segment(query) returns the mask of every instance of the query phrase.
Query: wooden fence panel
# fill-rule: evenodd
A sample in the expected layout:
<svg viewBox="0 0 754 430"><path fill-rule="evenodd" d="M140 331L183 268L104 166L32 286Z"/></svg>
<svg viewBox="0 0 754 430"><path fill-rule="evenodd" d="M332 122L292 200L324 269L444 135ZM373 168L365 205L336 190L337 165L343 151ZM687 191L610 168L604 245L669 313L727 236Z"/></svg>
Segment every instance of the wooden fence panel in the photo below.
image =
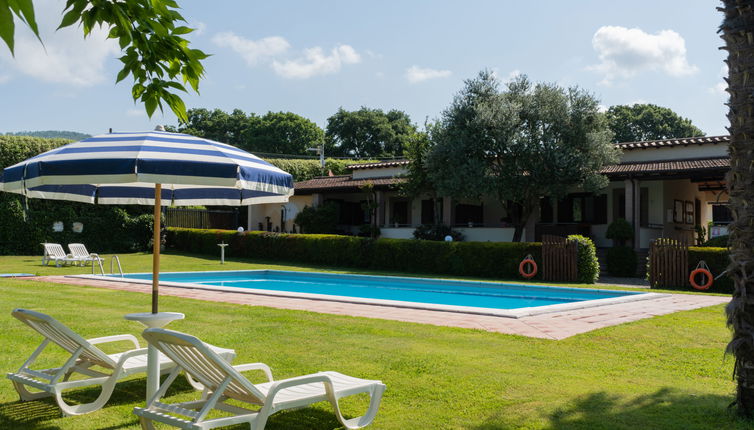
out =
<svg viewBox="0 0 754 430"><path fill-rule="evenodd" d="M649 262L650 260L649 277L650 285L658 287L675 288L685 286L688 282L688 251L689 245L686 238L677 239L665 238L658 238L650 243Z"/></svg>
<svg viewBox="0 0 754 430"><path fill-rule="evenodd" d="M577 261L578 243L575 241L570 241L565 238L556 236L543 235L542 240L542 276L544 281L576 282L578 273Z"/></svg>
<svg viewBox="0 0 754 430"><path fill-rule="evenodd" d="M174 208L167 208L165 212L165 225L169 227L195 228L202 229L236 229L238 226L238 212L234 211L218 211L202 209Z"/></svg>

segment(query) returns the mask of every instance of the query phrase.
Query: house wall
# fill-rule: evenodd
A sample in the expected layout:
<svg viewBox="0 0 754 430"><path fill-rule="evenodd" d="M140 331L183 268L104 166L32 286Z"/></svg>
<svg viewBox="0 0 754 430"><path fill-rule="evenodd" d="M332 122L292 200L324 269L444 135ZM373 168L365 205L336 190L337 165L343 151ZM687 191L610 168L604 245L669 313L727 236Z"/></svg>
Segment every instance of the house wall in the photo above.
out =
<svg viewBox="0 0 754 430"><path fill-rule="evenodd" d="M663 236L674 238L684 237L691 243L695 243L695 223L686 223L684 218L681 222L676 222L673 217L676 200L681 200L683 209L687 201L694 204L695 199L701 200L701 225L706 227L707 223L712 220L712 209L707 201L715 201L714 193L704 192L699 192L697 183L692 183L688 180L669 180L664 182L664 193L663 200L665 225L663 231Z"/></svg>
<svg viewBox="0 0 754 430"><path fill-rule="evenodd" d="M697 145L681 146L662 148L632 149L624 151L620 158L621 162L636 162L665 160L688 159L710 157L722 157L728 155L728 143L721 143L714 145L707 144L705 145Z"/></svg>
<svg viewBox="0 0 754 430"><path fill-rule="evenodd" d="M354 179L380 178L389 177L393 177L403 175L407 173L407 169L404 167L389 167L387 168L377 168L359 169L353 170L352 174Z"/></svg>
<svg viewBox="0 0 754 430"><path fill-rule="evenodd" d="M298 213L306 206L313 206L313 195L295 195L290 198L288 203L282 204L265 204L253 205L249 207L250 214L248 219L249 223L249 230L259 230L259 223L263 223L263 230L266 231L266 217L270 217L273 232L277 226L278 231L283 231L290 232L293 227L293 220ZM286 220L281 229L281 211L284 206L286 210Z"/></svg>

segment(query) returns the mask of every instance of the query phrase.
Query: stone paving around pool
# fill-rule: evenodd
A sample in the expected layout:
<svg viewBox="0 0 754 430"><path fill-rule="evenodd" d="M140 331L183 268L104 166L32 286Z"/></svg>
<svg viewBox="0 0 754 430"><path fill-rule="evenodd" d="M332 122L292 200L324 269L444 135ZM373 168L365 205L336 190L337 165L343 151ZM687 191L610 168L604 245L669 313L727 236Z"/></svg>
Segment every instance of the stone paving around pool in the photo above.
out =
<svg viewBox="0 0 754 430"><path fill-rule="evenodd" d="M523 336L558 340L597 329L666 314L727 303L730 297L690 294L673 294L653 299L530 316L516 319L512 318L394 307L296 298L279 297L248 293L242 293L193 288L173 287L160 285L160 294L202 300L334 314L475 329ZM89 286L146 293L151 293L151 285L57 276L23 278L37 281Z"/></svg>

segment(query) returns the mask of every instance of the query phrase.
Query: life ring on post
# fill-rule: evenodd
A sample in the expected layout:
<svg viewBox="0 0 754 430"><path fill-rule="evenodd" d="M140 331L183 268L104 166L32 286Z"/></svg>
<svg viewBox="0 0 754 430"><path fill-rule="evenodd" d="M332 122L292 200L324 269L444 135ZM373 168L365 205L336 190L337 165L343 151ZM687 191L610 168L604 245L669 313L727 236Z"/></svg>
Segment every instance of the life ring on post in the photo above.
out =
<svg viewBox="0 0 754 430"><path fill-rule="evenodd" d="M714 279L710 270L704 259L698 263L696 268L691 273L689 277L689 281L692 287L697 290L703 291L707 290L712 286ZM702 284L697 283L696 278L700 274L706 277L706 282Z"/></svg>
<svg viewBox="0 0 754 430"><path fill-rule="evenodd" d="M538 266L531 255L527 255L521 262L519 266L519 272L522 277L526 279L530 279L536 276L538 270ZM531 271L527 273L527 265L531 265Z"/></svg>

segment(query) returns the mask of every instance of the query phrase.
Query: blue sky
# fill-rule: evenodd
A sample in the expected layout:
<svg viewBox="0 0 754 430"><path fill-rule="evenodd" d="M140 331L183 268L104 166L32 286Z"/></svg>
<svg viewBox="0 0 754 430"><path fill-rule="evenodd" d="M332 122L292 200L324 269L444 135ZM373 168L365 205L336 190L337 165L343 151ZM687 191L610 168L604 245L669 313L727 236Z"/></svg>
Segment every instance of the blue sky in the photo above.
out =
<svg viewBox="0 0 754 430"><path fill-rule="evenodd" d="M484 68L492 69L503 81L517 73L525 73L533 80L580 86L595 94L605 107L617 104L652 103L670 108L690 119L709 135L725 134L726 117L722 42L716 32L722 16L709 0L607 2L603 1L544 1L540 2L464 0L302 1L180 0L184 17L199 31L191 35L192 45L214 55L205 62L207 72L198 94L183 97L189 107L240 109L246 112L293 111L322 125L341 106L349 110L364 107L405 110L418 125L439 115L466 80ZM149 130L157 124L177 124L170 113L147 118L142 106L132 103L129 81L113 84L119 68L117 45L98 32L84 42L79 28L55 32L64 2L60 0L36 0L46 51L24 29L17 31L17 56L12 59L3 45L0 56L0 132L57 129L99 134L111 127L116 131Z"/></svg>

